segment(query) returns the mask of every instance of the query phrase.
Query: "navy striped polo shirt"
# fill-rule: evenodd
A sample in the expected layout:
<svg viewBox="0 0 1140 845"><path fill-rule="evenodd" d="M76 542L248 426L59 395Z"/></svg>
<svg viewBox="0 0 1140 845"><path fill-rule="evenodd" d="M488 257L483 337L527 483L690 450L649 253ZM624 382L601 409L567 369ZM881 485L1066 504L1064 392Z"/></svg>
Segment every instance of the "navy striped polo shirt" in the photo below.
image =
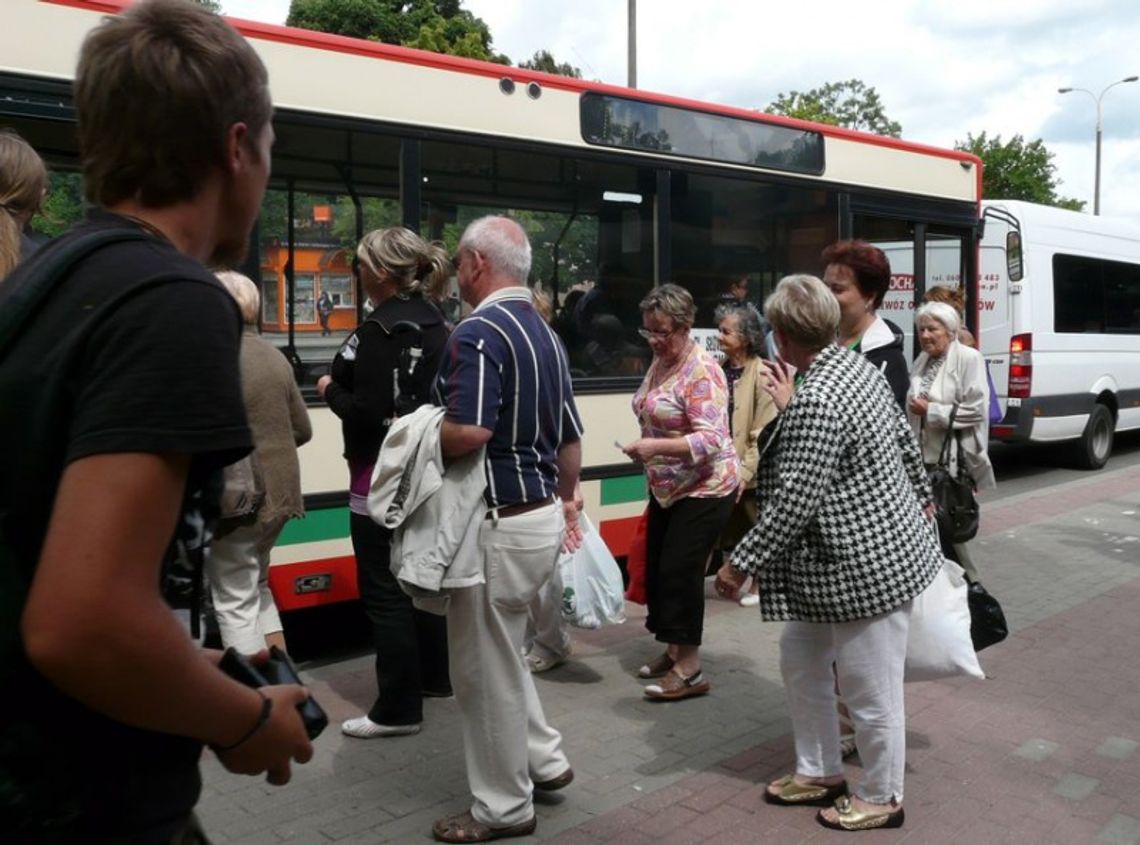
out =
<svg viewBox="0 0 1140 845"><path fill-rule="evenodd" d="M493 431L486 453L487 490L484 497L491 508L541 501L555 493L558 481L557 454L562 445L578 441L584 431L573 397L567 357L563 344L534 308L530 291L523 286L496 290L457 326L447 342L434 390L435 403L446 408L446 418L455 423L480 426Z"/></svg>

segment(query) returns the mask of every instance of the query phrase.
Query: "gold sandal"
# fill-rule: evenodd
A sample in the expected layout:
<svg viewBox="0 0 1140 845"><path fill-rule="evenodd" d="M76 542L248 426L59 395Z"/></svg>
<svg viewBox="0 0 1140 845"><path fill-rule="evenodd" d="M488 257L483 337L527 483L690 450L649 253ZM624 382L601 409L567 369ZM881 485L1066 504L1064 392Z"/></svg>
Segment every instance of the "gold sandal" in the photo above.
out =
<svg viewBox="0 0 1140 845"><path fill-rule="evenodd" d="M905 813L902 807L892 811L881 811L871 812L855 810L848 796L845 795L835 800L834 804L837 814L837 821L831 821L825 817L822 810L817 815L817 821L822 825L831 829L850 831L866 830L882 828L902 828L905 818Z"/></svg>
<svg viewBox="0 0 1140 845"><path fill-rule="evenodd" d="M817 784L803 784L795 781L793 774L789 774L769 784L764 793L765 799L768 803L779 805L829 805L838 798L847 796L847 784L845 780L833 785Z"/></svg>

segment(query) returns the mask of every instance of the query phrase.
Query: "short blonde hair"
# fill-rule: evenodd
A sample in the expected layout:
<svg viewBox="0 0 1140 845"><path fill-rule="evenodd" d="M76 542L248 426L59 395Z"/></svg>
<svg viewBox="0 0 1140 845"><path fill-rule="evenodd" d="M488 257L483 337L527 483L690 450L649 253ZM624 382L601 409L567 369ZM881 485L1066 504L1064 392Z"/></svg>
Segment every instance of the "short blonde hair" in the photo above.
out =
<svg viewBox="0 0 1140 845"><path fill-rule="evenodd" d="M237 303L244 323L248 325L257 325L259 316L260 304L260 293L256 284L244 274L230 270L216 272L216 277Z"/></svg>
<svg viewBox="0 0 1140 845"><path fill-rule="evenodd" d="M817 277L806 274L794 274L782 278L774 291L767 299L764 306L764 312L771 325L779 330L791 340L809 349L817 351L834 342L840 319L840 309L837 301L827 286Z"/></svg>
<svg viewBox="0 0 1140 845"><path fill-rule="evenodd" d="M653 289L639 304L640 310L643 314L656 311L672 320L675 325L682 325L688 328L693 325L696 311L694 300L688 290L676 284L670 283L665 283Z"/></svg>
<svg viewBox="0 0 1140 845"><path fill-rule="evenodd" d="M407 228L394 227L371 231L361 239L357 249L357 256L360 262L379 278L382 271L388 274L395 283L399 293L404 295L422 293L433 299L439 299L451 273L451 266L446 252L440 244L427 241Z"/></svg>
<svg viewBox="0 0 1140 845"><path fill-rule="evenodd" d="M947 330L952 340L957 338L961 325L958 312L953 306L945 302L937 301L929 301L920 306L916 312L915 321L916 328L923 317L928 317L942 324Z"/></svg>

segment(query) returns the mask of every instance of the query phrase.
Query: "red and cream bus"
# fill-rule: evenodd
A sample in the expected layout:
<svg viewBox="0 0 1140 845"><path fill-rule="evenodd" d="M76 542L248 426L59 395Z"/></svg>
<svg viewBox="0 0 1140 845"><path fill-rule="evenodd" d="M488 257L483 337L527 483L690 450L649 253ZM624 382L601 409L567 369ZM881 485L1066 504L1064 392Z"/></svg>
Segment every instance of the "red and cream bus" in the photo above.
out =
<svg viewBox="0 0 1140 845"><path fill-rule="evenodd" d="M981 161L968 154L681 98L274 25L233 20L267 63L276 110L272 180L246 272L263 283L264 332L293 362L303 387L312 387L365 304L338 273L303 269L315 244L336 271L362 231L400 223L453 247L466 221L488 213L512 213L530 233L535 257L531 281L555 295L555 325L568 347L585 426L583 488L587 509L615 554L622 556L647 497L642 474L612 446L638 434L628 402L650 353L638 334L638 302L653 285L670 280L688 287L699 306L697 329L712 329L712 307L731 280L748 276L751 299L760 300L787 272L820 272L819 251L838 237L862 237L910 251L917 296L923 287L925 253L932 242L956 252L962 278L976 278ZM69 84L82 38L101 18L126 6L126 0L24 0L7 6L0 34L0 123L20 131L59 171L77 168L77 156ZM356 595L339 422L310 393L315 437L300 453L308 516L288 525L273 556L272 581L280 607L287 610L345 600ZM313 304L323 284L341 292L328 339L314 331Z"/></svg>

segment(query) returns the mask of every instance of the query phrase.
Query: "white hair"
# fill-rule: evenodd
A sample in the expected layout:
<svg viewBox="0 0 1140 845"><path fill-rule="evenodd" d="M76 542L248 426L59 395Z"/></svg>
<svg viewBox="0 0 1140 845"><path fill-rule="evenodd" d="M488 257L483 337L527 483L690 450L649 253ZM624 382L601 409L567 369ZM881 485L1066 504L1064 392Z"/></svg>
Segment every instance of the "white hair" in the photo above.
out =
<svg viewBox="0 0 1140 845"><path fill-rule="evenodd" d="M242 316L243 322L247 325L258 325L260 303L260 293L256 284L246 276L238 272L230 270L223 270L215 273L216 277L236 301Z"/></svg>
<svg viewBox="0 0 1140 845"><path fill-rule="evenodd" d="M469 224L462 235L459 246L479 253L493 270L509 277L520 285L525 285L529 276L532 259L531 246L525 232L517 222L507 217L497 216L487 216L478 219Z"/></svg>
<svg viewBox="0 0 1140 845"><path fill-rule="evenodd" d="M954 307L944 302L930 301L920 306L916 312L915 322L916 328L923 317L928 317L942 324L946 329L952 339L957 339L960 328L960 322L958 314Z"/></svg>

